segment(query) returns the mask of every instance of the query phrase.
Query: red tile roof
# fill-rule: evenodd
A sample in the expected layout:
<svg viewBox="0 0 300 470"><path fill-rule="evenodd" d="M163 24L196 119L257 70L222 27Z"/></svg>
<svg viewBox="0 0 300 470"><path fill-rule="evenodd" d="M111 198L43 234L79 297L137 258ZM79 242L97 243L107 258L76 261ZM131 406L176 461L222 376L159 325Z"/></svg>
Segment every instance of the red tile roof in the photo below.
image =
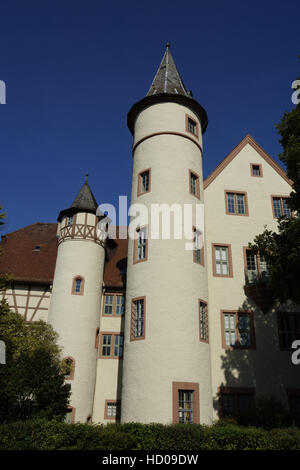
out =
<svg viewBox="0 0 300 470"><path fill-rule="evenodd" d="M57 227L57 223L36 223L6 235L2 237L1 246L4 252L0 257L0 275L8 274L12 275L15 281L23 282L52 284L53 280L57 253L57 240L56 235ZM105 263L104 277L104 281L107 286L121 288L125 287L125 280L127 260L127 247L128 243L127 239L115 240L116 244L109 252L109 260ZM35 251L35 247L40 247L40 251Z"/></svg>

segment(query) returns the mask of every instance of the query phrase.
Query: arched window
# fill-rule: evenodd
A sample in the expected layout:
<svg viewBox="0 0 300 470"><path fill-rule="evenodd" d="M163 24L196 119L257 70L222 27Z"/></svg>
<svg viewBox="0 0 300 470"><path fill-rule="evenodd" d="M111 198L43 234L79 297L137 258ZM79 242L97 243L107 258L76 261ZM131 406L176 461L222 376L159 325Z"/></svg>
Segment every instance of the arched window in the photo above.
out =
<svg viewBox="0 0 300 470"><path fill-rule="evenodd" d="M74 378L75 366L75 362L74 358L70 357L67 357L62 360L62 368L65 378L65 380L73 380Z"/></svg>
<svg viewBox="0 0 300 470"><path fill-rule="evenodd" d="M84 291L84 281L83 277L79 276L77 276L73 278L72 289L72 294L77 295L83 295Z"/></svg>

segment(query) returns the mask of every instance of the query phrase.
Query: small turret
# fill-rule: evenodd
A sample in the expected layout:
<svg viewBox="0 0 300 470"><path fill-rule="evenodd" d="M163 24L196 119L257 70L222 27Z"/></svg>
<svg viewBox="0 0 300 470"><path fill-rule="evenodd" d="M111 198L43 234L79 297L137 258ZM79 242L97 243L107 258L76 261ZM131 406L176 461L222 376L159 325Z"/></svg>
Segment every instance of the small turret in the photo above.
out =
<svg viewBox="0 0 300 470"><path fill-rule="evenodd" d="M95 346L95 339L100 323L100 312L105 254L105 240L98 238L97 226L99 219L96 214L98 204L89 186L87 178L70 208L60 211L58 218L58 249L49 314L49 322L59 335L59 343L62 348L62 357L68 361L70 372L65 378L71 385L71 403L73 420L85 422L91 417L92 413L96 372L97 350Z"/></svg>

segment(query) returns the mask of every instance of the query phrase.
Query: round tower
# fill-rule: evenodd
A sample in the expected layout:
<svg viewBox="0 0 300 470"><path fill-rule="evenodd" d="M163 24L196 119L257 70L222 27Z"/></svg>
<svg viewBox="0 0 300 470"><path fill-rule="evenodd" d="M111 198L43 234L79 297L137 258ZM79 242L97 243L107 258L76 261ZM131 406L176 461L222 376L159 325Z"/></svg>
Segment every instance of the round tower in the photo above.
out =
<svg viewBox="0 0 300 470"><path fill-rule="evenodd" d="M58 342L62 349L62 356L67 362L66 380L71 386L71 398L70 421L88 422L92 414L94 390L96 375L97 350L95 346L95 341L99 328L103 275L105 256L105 244L97 236L97 226L99 219L96 215L98 205L91 191L86 178L85 182L70 208L61 211L58 217L58 249L49 314L49 322L59 336Z"/></svg>
<svg viewBox="0 0 300 470"><path fill-rule="evenodd" d="M145 204L150 219L136 228L136 239L129 238L126 301L125 335L122 394L122 421L173 423L180 422L210 423L212 418L212 400L208 313L208 296L206 262L206 253L198 242L205 229L195 218L197 203L203 206L202 137L207 125L207 116L205 111L186 89L179 74L167 44L166 50L159 68L146 97L134 105L128 113L128 126L133 135L133 171L131 204ZM161 233L158 238L153 237L154 213L162 203L171 208L171 218L175 225L170 239L163 239ZM191 244L191 239L184 236L176 238L173 231L183 227L185 205L189 205L193 215L190 224L196 240L192 250L187 248L187 243ZM182 209L182 220L172 210L174 203ZM163 224L169 218L166 212L160 220Z"/></svg>

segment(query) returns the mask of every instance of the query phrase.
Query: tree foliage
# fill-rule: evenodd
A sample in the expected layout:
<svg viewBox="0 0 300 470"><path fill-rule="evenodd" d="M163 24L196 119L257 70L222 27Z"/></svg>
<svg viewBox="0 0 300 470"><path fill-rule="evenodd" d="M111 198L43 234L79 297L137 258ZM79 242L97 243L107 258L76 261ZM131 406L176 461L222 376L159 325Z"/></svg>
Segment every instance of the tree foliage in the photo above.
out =
<svg viewBox="0 0 300 470"><path fill-rule="evenodd" d="M60 350L56 344L57 336L51 326L42 321L27 323L22 316L11 311L7 303L3 300L0 304L0 339L6 344L6 364L0 364L0 422L3 423L42 417L48 418L61 417L65 415L70 393L70 386L64 383L64 377L59 356Z"/></svg>
<svg viewBox="0 0 300 470"><path fill-rule="evenodd" d="M254 253L260 253L265 259L267 263L269 271L269 277L266 288L272 292L274 301L278 301L283 303L290 299L296 303L300 303L299 275L300 269L300 103L296 107L289 112L284 113L283 117L280 123L276 126L281 137L280 142L283 148L283 152L278 156L286 167L288 176L293 182L292 186L293 190L290 195L288 202L290 208L293 212L293 217L289 219L282 218L278 220L278 230L275 232L265 229L263 233L255 237L254 242L248 245Z"/></svg>

